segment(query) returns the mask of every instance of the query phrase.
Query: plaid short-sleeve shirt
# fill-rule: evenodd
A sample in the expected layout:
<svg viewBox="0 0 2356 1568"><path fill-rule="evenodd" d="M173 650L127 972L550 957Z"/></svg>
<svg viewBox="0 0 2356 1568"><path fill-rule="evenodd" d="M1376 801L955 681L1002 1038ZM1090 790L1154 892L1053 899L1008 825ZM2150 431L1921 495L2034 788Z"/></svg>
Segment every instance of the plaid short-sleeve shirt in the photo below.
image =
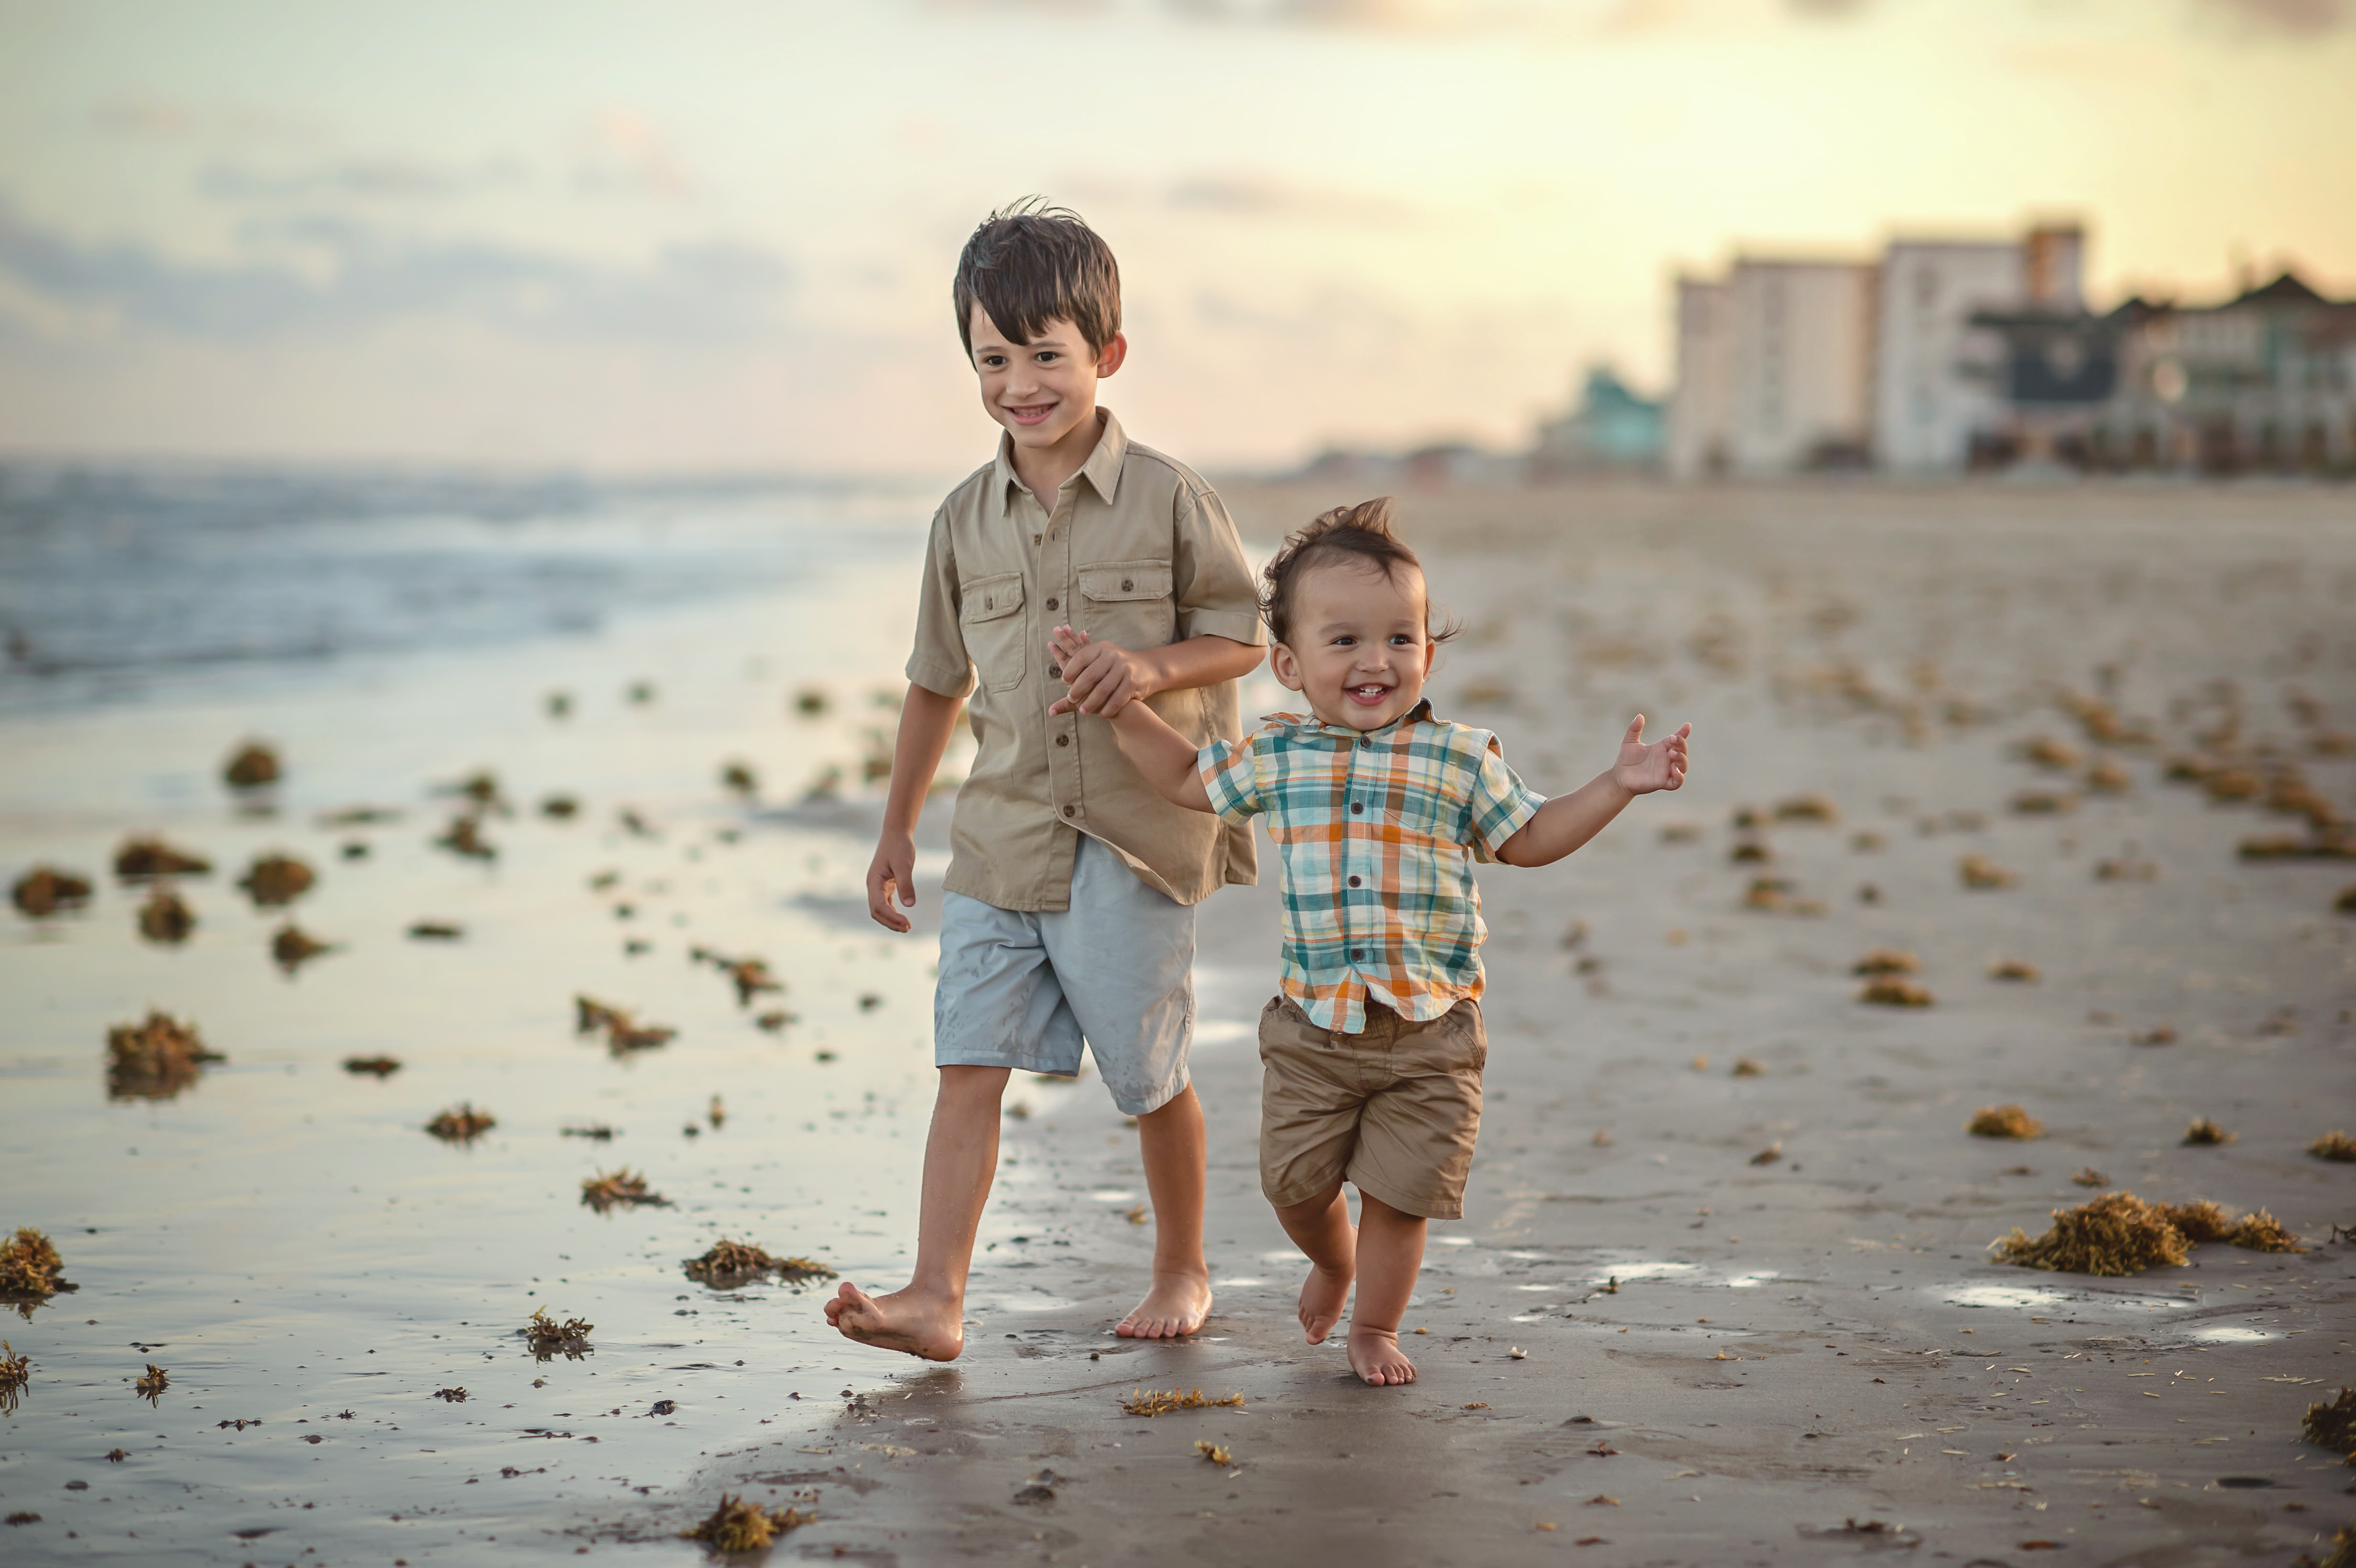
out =
<svg viewBox="0 0 2356 1568"><path fill-rule="evenodd" d="M1265 812L1283 870L1282 988L1321 1028L1362 1032L1369 997L1414 1021L1434 1019L1484 988L1478 948L1486 937L1471 862L1489 859L1545 803L1507 767L1494 733L1433 718L1426 701L1379 731L1361 731L1300 715L1276 714L1239 741L1215 741L1198 752L1198 769L1215 811L1232 823Z"/></svg>

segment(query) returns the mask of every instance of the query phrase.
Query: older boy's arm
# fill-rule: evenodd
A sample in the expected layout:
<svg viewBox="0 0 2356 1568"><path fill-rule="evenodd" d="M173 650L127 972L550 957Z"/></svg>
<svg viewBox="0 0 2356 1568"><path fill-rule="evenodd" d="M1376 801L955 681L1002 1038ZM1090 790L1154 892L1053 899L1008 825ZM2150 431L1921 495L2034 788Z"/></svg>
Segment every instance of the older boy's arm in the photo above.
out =
<svg viewBox="0 0 2356 1568"><path fill-rule="evenodd" d="M903 704L879 844L866 875L870 916L888 929L905 933L912 924L893 903L912 907L916 904L913 837L925 800L963 705L962 699L941 695L912 681Z"/></svg>
<svg viewBox="0 0 2356 1568"><path fill-rule="evenodd" d="M1585 845L1639 795L1680 788L1687 773L1690 723L1659 741L1648 744L1642 740L1644 720L1640 713L1631 723L1614 766L1572 793L1549 800L1495 852L1501 861L1521 867L1541 866L1562 859Z"/></svg>
<svg viewBox="0 0 2356 1568"><path fill-rule="evenodd" d="M1164 691L1209 686L1245 676L1258 666L1264 650L1218 635L1205 634L1154 648L1132 651L1113 643L1091 640L1064 662L1064 673L1072 704L1078 711L1113 717L1131 702Z"/></svg>
<svg viewBox="0 0 2356 1568"><path fill-rule="evenodd" d="M1142 702L1131 702L1108 721L1119 747L1141 773L1164 798L1180 806L1208 814L1214 809L1197 767L1198 752L1194 745Z"/></svg>

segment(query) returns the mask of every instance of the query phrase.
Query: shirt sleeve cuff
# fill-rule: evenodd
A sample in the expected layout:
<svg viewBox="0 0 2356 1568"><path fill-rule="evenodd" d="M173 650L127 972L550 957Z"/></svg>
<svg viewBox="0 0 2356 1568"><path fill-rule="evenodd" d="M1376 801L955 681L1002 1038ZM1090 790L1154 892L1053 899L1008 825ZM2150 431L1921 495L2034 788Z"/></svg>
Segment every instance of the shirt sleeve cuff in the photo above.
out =
<svg viewBox="0 0 2356 1568"><path fill-rule="evenodd" d="M926 658L921 655L912 655L904 672L912 683L945 698L962 699L972 692L975 683L970 667L953 667L948 664Z"/></svg>
<svg viewBox="0 0 2356 1568"><path fill-rule="evenodd" d="M1239 824L1248 821L1254 813L1247 809L1229 775L1227 765L1233 751L1233 743L1222 739L1198 750L1195 767L1214 812L1225 821Z"/></svg>
<svg viewBox="0 0 2356 1568"><path fill-rule="evenodd" d="M1265 642L1265 628L1258 614L1210 608L1181 606L1178 619L1179 640L1205 635L1218 635L1248 646L1259 646Z"/></svg>
<svg viewBox="0 0 2356 1568"><path fill-rule="evenodd" d="M1530 821L1546 803L1547 798L1525 788L1509 806L1478 835L1473 848L1475 860L1493 864L1496 859L1495 853Z"/></svg>

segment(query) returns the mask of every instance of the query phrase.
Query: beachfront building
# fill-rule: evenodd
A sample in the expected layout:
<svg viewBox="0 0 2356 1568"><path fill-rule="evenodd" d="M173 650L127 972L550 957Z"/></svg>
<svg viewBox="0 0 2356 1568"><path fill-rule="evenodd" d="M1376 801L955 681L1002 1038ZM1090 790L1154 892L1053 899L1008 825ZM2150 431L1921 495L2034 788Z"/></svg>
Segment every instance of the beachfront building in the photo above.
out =
<svg viewBox="0 0 2356 1568"><path fill-rule="evenodd" d="M1680 288L1680 325L1690 300L1707 335L1679 347L1680 396L1671 400L1669 450L1678 477L1721 474L1757 475L1864 465L1869 455L1875 265L1838 260L1742 257L1723 284ZM1697 384L1687 390L1687 366Z"/></svg>
<svg viewBox="0 0 2356 1568"><path fill-rule="evenodd" d="M1596 473L1636 473L1655 471L1662 460L1664 405L1637 396L1608 365L1595 365L1588 368L1578 405L1565 417L1541 423L1530 459L1530 477L1540 480Z"/></svg>
<svg viewBox="0 0 2356 1568"><path fill-rule="evenodd" d="M1731 325L1730 314L1730 288L1725 281L1680 276L1676 282L1676 379L1666 405L1664 437L1665 466L1672 477L1687 480L1722 475L1730 469Z"/></svg>
<svg viewBox="0 0 2356 1568"><path fill-rule="evenodd" d="M2003 405L1977 439L1980 466L2039 459L2098 471L2172 470L2222 475L2244 473L2344 473L2356 471L2356 301L2331 301L2290 272L2214 306L2190 307L2134 299L2102 315L2084 311L1986 312L1974 319L2003 343Z"/></svg>

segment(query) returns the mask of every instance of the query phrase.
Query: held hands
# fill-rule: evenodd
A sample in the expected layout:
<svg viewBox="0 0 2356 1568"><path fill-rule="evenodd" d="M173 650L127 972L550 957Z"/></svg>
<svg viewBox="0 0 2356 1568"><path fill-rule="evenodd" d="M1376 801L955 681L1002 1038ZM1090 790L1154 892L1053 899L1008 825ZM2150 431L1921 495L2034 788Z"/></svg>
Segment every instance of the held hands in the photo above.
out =
<svg viewBox="0 0 2356 1568"><path fill-rule="evenodd" d="M1689 722L1665 739L1647 745L1643 740L1645 719L1640 714L1635 717L1623 738L1612 774L1614 784L1633 795L1678 788L1682 786L1688 763L1688 740L1692 727Z"/></svg>
<svg viewBox="0 0 2356 1568"><path fill-rule="evenodd" d="M1050 651L1061 668L1061 677L1067 685L1067 694L1052 704L1049 712L1057 715L1076 711L1113 719L1131 701L1152 695L1150 667L1141 656L1109 642L1096 642L1085 632L1065 625L1056 627L1050 636Z"/></svg>

